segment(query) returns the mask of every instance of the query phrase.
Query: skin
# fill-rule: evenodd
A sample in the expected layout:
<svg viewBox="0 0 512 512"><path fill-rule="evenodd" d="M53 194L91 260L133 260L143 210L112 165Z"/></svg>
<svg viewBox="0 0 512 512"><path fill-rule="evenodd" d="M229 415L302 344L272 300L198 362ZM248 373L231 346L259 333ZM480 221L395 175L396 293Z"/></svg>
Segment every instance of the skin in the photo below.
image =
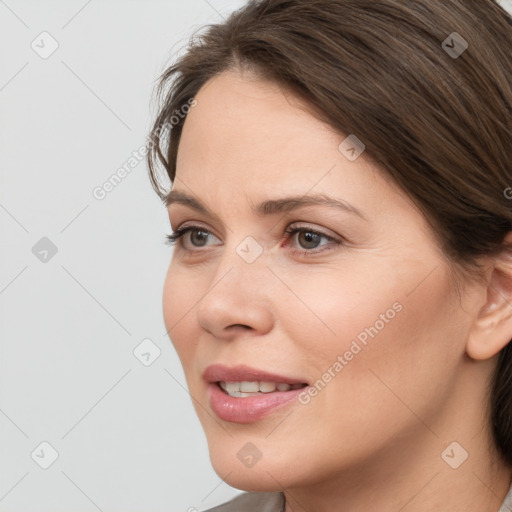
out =
<svg viewBox="0 0 512 512"><path fill-rule="evenodd" d="M510 484L511 469L496 459L491 437L485 427L488 421L486 387L500 351L512 337L510 260L488 260L484 282L466 282L459 300L449 263L437 244L423 216L405 194L373 164L364 152L353 162L337 149L345 137L311 115L300 99L272 83L232 69L212 78L196 95L197 104L187 117L179 146L177 172L172 188L194 196L219 217L211 217L177 202L168 207L172 229L194 224L210 233L202 243L197 231L186 233L175 247L164 287L163 307L166 326L182 363L195 408L206 434L213 468L228 484L242 490L285 491L286 510L327 511L498 511ZM210 406L201 373L209 364L247 365L314 383L348 350L358 334L374 324L397 301L403 307L305 406L296 402L248 425L217 419ZM366 219L322 205L284 213L258 217L249 207L262 200L321 192L346 201L363 212ZM254 238L264 251L253 263L246 263L235 250L248 235ZM325 238L309 239L300 234L286 235L284 230L292 224L320 231L342 242L337 244ZM236 454L249 441L263 454L251 469L241 463ZM454 470L440 455L453 441L458 443L450 460L456 463L466 451L469 457Z"/></svg>

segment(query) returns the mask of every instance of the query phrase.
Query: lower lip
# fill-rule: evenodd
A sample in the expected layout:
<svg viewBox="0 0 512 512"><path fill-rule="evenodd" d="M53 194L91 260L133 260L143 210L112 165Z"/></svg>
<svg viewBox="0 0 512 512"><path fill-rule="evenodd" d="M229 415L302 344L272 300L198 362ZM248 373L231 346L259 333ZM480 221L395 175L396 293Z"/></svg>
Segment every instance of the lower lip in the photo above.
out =
<svg viewBox="0 0 512 512"><path fill-rule="evenodd" d="M276 391L269 393L263 393L249 397L232 397L222 391L220 387L215 383L209 383L208 388L208 396L211 408L220 419L226 421L240 423L250 423L260 419L272 412L296 400L298 395L304 388L297 389L283 392Z"/></svg>

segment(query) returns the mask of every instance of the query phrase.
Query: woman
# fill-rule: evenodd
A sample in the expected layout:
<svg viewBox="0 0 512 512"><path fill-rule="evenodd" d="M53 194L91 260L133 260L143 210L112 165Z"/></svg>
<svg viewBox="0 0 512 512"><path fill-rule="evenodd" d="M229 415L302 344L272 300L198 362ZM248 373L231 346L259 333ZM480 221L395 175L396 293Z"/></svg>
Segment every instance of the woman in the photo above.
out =
<svg viewBox="0 0 512 512"><path fill-rule="evenodd" d="M168 208L174 251L164 288L163 307L168 333L180 357L194 405L207 437L211 461L217 474L232 486L247 492L214 511L483 511L512 510L512 188L512 18L492 0L251 0L221 24L210 26L162 76L159 89L161 108L152 131L149 158L151 183ZM162 164L173 186L170 192L158 177L157 164Z"/></svg>

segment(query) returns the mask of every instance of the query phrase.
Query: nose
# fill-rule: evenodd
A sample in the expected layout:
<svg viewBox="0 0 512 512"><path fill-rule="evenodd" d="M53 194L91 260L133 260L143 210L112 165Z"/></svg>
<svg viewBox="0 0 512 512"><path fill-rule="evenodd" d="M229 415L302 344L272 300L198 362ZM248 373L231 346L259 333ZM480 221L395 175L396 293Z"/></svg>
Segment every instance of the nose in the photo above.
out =
<svg viewBox="0 0 512 512"><path fill-rule="evenodd" d="M260 336L270 331L274 322L272 303L272 274L266 265L263 256L251 263L245 262L234 249L227 249L208 284L204 289L203 296L198 303L196 309L197 321L202 328L217 339L230 340L240 335Z"/></svg>

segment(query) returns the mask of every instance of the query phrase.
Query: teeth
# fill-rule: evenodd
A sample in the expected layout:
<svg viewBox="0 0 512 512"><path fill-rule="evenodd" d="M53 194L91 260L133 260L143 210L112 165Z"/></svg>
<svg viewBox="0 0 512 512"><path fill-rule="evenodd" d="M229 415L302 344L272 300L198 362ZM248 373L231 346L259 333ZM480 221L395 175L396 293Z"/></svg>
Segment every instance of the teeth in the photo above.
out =
<svg viewBox="0 0 512 512"><path fill-rule="evenodd" d="M240 391L245 392L258 392L259 390L259 383L257 382L242 381L240 384Z"/></svg>
<svg viewBox="0 0 512 512"><path fill-rule="evenodd" d="M264 393L271 392L275 391L276 387L276 384L272 382L260 382L259 385L259 390Z"/></svg>
<svg viewBox="0 0 512 512"><path fill-rule="evenodd" d="M225 382L225 388L224 388L227 393L234 396L234 393L239 393L240 391L240 382Z"/></svg>
<svg viewBox="0 0 512 512"><path fill-rule="evenodd" d="M304 384L295 384L291 385L286 383L278 383L263 381L244 381L240 382L219 382L220 387L229 395L233 397L248 397L257 395L261 393L269 393L273 392L277 389L279 391L287 391L302 388Z"/></svg>

